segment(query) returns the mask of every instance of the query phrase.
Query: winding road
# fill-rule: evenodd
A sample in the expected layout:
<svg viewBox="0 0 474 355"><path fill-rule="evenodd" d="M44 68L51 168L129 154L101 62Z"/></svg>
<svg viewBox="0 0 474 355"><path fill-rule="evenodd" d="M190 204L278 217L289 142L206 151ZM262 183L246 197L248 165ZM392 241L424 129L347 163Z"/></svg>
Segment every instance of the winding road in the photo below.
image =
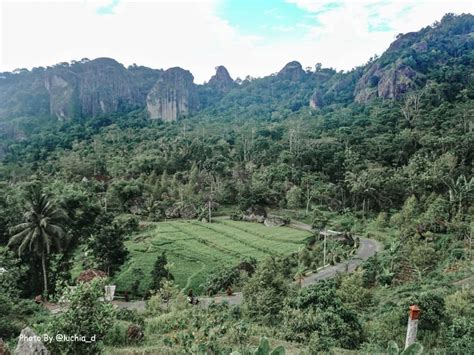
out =
<svg viewBox="0 0 474 355"><path fill-rule="evenodd" d="M335 265L325 267L314 273L307 275L302 281L302 287L306 287L314 284L318 282L335 276L339 272L352 272L365 260L382 250L382 245L376 240L359 237L360 241L359 248L356 255L350 259ZM236 292L231 296L226 295L200 298L200 303L203 307L207 307L211 302L220 303L226 302L232 305L240 305L243 300L243 296L242 292ZM312 231L312 227L309 225L302 222L292 220L288 226L294 228L308 231Z"/></svg>
<svg viewBox="0 0 474 355"><path fill-rule="evenodd" d="M365 260L374 255L382 249L381 244L376 240L359 237L360 241L359 248L355 256L350 259L335 265L325 267L314 273L307 275L302 281L302 287L306 287L314 284L321 280L324 280L335 276L339 272L352 272ZM207 307L211 302L220 303L226 302L231 305L240 305L243 300L243 296L242 292L235 292L232 296L222 295L211 297L205 297L199 298L200 304L203 307ZM116 301L112 303L121 308L131 309L141 311L145 309L146 305L145 301L134 301L130 302ZM291 220L288 227L312 232L311 226L302 222Z"/></svg>

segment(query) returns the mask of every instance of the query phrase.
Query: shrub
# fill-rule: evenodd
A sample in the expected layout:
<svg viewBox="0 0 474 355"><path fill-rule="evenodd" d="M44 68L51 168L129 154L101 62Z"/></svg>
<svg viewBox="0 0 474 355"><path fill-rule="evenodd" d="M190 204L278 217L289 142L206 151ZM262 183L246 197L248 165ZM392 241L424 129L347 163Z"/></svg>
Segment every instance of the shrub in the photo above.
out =
<svg viewBox="0 0 474 355"><path fill-rule="evenodd" d="M377 216L373 223L374 223L374 226L379 229L383 229L383 228L387 227L387 213L385 212L380 212Z"/></svg>
<svg viewBox="0 0 474 355"><path fill-rule="evenodd" d="M420 330L426 330L435 331L439 329L441 325L446 319L444 297L436 291L429 291L410 297L403 305L399 307L402 311L401 324L405 324L407 320L407 312L411 304L416 304L420 307L421 311L419 326L418 326Z"/></svg>
<svg viewBox="0 0 474 355"><path fill-rule="evenodd" d="M363 278L362 273L358 272L350 275L343 275L339 286L336 293L344 304L347 307L357 311L361 311L372 303L372 294L370 291L363 287Z"/></svg>
<svg viewBox="0 0 474 355"><path fill-rule="evenodd" d="M130 215L120 215L114 219L114 222L118 224L118 225L125 233L130 234L138 230L139 224L139 220L136 216Z"/></svg>
<svg viewBox="0 0 474 355"><path fill-rule="evenodd" d="M210 277L207 281L204 286L207 291L208 295L214 295L221 291L225 290L229 287L232 287L240 283L241 274L238 268L234 267L226 268L220 271L218 271L214 274L210 276Z"/></svg>
<svg viewBox="0 0 474 355"><path fill-rule="evenodd" d="M158 256L155 262L153 270L151 271L152 281L151 287L154 291L161 289L164 281L173 281L174 277L169 270L169 266L165 252Z"/></svg>
<svg viewBox="0 0 474 355"><path fill-rule="evenodd" d="M474 319L467 317L462 317L454 319L448 331L448 345L449 353L456 354L474 354Z"/></svg>
<svg viewBox="0 0 474 355"><path fill-rule="evenodd" d="M116 314L116 319L129 322L130 323L139 324L137 325L143 326L144 324L145 318L143 314L139 313L135 310L125 309L119 309Z"/></svg>
<svg viewBox="0 0 474 355"><path fill-rule="evenodd" d="M243 305L244 313L251 318L256 320L272 322L276 322L280 311L283 307L283 302L289 291L289 285L283 274L279 270L277 262L274 258L270 258L260 265L255 273L243 289L244 300Z"/></svg>
<svg viewBox="0 0 474 355"><path fill-rule="evenodd" d="M127 334L128 327L132 324L125 321L117 320L119 321L115 321L105 335L103 340L105 345L116 346L125 346L129 344Z"/></svg>
<svg viewBox="0 0 474 355"><path fill-rule="evenodd" d="M128 343L133 344L138 342L142 339L144 335L142 329L139 325L135 324L130 324L127 329L127 337Z"/></svg>
<svg viewBox="0 0 474 355"><path fill-rule="evenodd" d="M52 320L46 326L46 332L54 338L56 334L77 335L83 336L88 340L93 340L89 343L80 341L54 341L48 346L52 353L89 354L96 354L100 352L102 340L114 323L115 316L115 312L111 304L100 300L104 295L104 288L105 280L101 279L95 279L87 283L81 283L74 290L67 292L63 295L63 299L68 303L67 309Z"/></svg>
<svg viewBox="0 0 474 355"><path fill-rule="evenodd" d="M285 309L282 312L283 318L282 327L286 340L306 342L316 333L321 344L326 344L319 350L325 350L326 346L335 345L350 349L357 348L363 340L362 327L356 315L353 311L346 309L338 296L336 290L335 283L332 279L331 281L323 281L298 291L297 297L292 297L287 300ZM314 343L312 347L318 347Z"/></svg>
<svg viewBox="0 0 474 355"><path fill-rule="evenodd" d="M172 281L165 281L161 289L157 292L148 300L147 305L147 310L148 314L153 315L158 315L169 312L184 309L190 306L186 298L173 283Z"/></svg>

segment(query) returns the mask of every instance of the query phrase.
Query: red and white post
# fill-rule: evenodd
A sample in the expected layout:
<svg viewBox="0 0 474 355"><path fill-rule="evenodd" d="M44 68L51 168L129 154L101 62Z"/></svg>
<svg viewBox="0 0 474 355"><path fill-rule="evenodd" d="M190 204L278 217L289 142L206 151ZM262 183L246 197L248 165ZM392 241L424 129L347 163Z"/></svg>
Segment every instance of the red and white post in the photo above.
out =
<svg viewBox="0 0 474 355"><path fill-rule="evenodd" d="M419 307L416 305L411 305L409 308L409 316L407 330L405 345L405 349L407 348L416 341L418 322L420 315L421 311Z"/></svg>

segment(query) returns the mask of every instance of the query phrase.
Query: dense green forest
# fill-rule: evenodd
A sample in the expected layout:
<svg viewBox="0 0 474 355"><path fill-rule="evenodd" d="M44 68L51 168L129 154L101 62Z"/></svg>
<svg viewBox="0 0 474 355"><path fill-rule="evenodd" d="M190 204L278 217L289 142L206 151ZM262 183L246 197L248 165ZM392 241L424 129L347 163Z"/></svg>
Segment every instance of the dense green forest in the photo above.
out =
<svg viewBox="0 0 474 355"><path fill-rule="evenodd" d="M422 310L418 338L426 353L468 354L474 352L474 309L472 248L474 180L473 175L474 135L474 20L472 15L446 15L440 22L396 40L384 54L346 73L319 66L296 75L281 73L263 78L247 78L219 97L211 86L198 88L203 108L172 123L149 119L143 107L128 107L113 113L61 121L45 112L37 115L18 115L0 120L0 271L0 320L0 336L12 349L22 328L28 325L39 334L82 332L100 337L94 344L52 342L46 345L52 353L98 353L129 354L148 353L251 354L267 337L276 354L285 353L388 353L387 346L392 340L403 348L408 306L416 302ZM114 283L134 254L129 250L134 238L167 221L180 218L209 222L216 216L230 216L236 220L255 208L311 224L317 229L327 227L379 240L384 250L363 263L355 272L342 274L302 289L291 282L295 275L322 265L322 242L313 237L291 254L241 261L247 267L245 276L231 263L214 271L201 289L224 291L229 287L244 291L242 306L216 305L205 308L190 306L184 296L190 288L177 288L165 250L153 261L152 285L130 288L130 298L149 300L145 312L118 310L105 303L95 302L104 286L96 280L89 284L76 282L79 272L89 269L103 270ZM66 311L56 315L32 301L37 294L55 304L69 285L79 284ZM389 85L393 98L381 95ZM348 258L348 249L341 249L341 259Z"/></svg>

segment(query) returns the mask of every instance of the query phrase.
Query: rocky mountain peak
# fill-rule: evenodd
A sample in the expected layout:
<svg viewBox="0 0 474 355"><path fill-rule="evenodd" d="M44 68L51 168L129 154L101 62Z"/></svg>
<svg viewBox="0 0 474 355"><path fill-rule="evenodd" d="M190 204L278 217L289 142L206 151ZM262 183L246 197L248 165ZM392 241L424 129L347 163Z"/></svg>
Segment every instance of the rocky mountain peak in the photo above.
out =
<svg viewBox="0 0 474 355"><path fill-rule="evenodd" d="M211 77L208 84L212 87L216 88L219 92L224 93L226 93L232 89L235 85L235 83L231 77L227 69L223 66L218 66L214 69L216 69L216 73L215 75Z"/></svg>
<svg viewBox="0 0 474 355"><path fill-rule="evenodd" d="M288 63L279 71L280 72L276 75L281 78L293 81L298 81L303 77L305 73L303 69L301 64L297 61L292 61Z"/></svg>

